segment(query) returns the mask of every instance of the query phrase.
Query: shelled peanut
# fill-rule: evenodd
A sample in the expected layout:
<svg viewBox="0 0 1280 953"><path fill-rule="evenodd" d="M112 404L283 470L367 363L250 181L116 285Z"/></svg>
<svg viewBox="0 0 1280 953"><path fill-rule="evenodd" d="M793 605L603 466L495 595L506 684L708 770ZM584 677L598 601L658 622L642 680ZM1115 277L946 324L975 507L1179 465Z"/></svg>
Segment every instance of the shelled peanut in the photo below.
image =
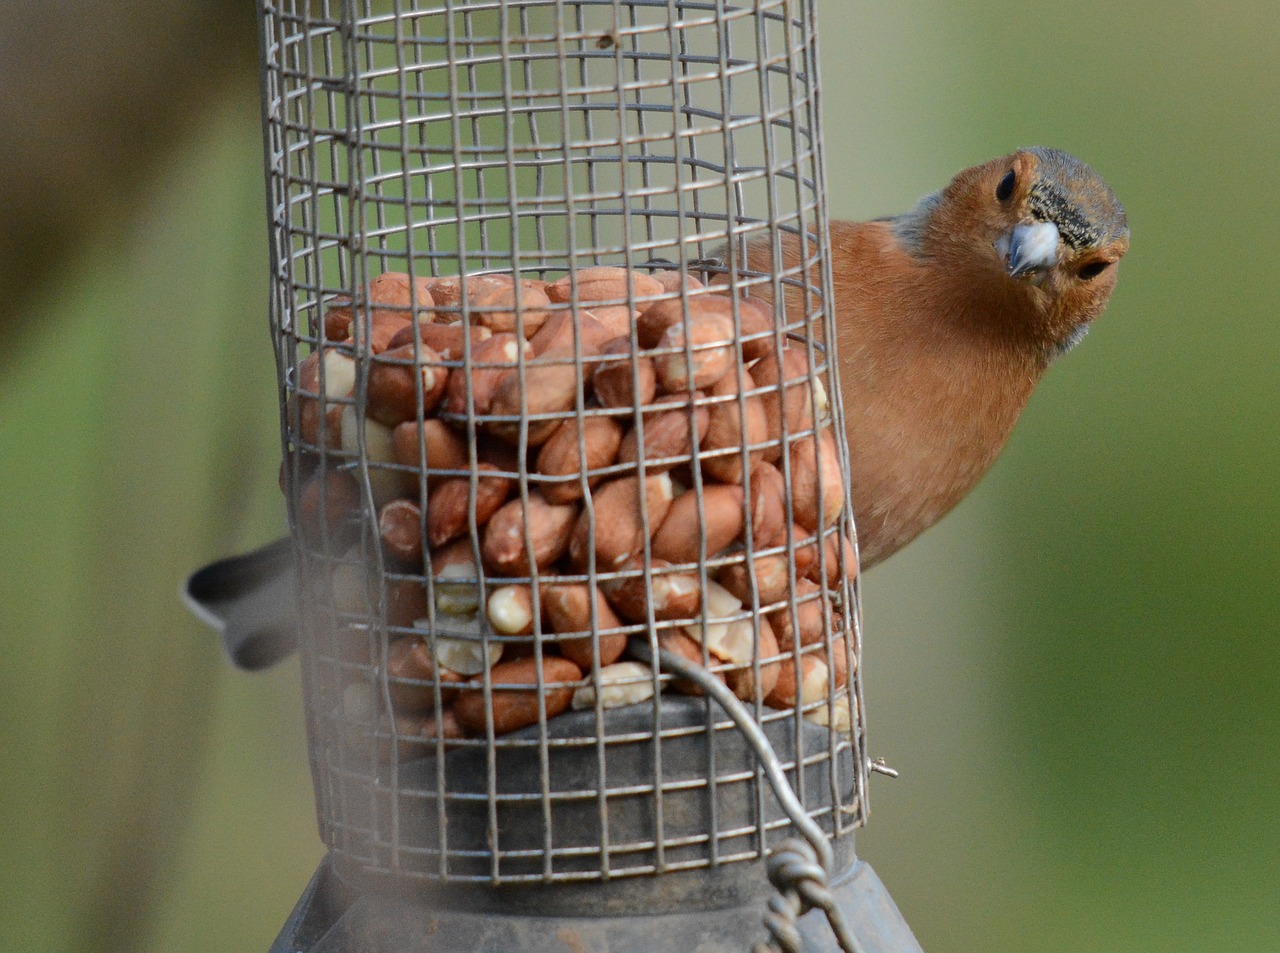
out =
<svg viewBox="0 0 1280 953"><path fill-rule="evenodd" d="M836 701L849 676L848 633L841 631L842 576L857 573L853 545L839 534L844 490L821 367L810 367L818 352L776 330L771 306L714 292L689 275L594 266L550 282L498 274L419 278L384 273L369 286L363 309L335 301L322 318L325 342L295 368L288 422L300 452L324 460L306 487L312 503L297 510L308 539L336 539L344 518L356 523L367 494L376 508L383 558L398 582L418 587L422 614L385 620L393 639L381 656L396 720L422 744L507 733L574 708L634 703L651 695L656 680L624 658L628 635L654 628L662 646L708 667L741 698L780 708L802 706L842 725Z"/></svg>

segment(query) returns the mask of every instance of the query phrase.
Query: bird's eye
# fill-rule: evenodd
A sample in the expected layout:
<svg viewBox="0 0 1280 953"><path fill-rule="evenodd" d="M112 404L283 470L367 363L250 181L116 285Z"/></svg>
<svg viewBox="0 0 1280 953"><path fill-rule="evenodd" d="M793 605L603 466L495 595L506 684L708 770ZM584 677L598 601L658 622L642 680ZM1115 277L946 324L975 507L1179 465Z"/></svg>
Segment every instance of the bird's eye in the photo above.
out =
<svg viewBox="0 0 1280 953"><path fill-rule="evenodd" d="M1014 170L1009 170L1002 178L996 187L995 196L999 202L1006 202L1012 195L1016 182L1016 174Z"/></svg>
<svg viewBox="0 0 1280 953"><path fill-rule="evenodd" d="M1103 260L1098 260L1085 265L1079 270L1078 275L1081 280L1088 281L1094 279L1109 267L1111 262Z"/></svg>

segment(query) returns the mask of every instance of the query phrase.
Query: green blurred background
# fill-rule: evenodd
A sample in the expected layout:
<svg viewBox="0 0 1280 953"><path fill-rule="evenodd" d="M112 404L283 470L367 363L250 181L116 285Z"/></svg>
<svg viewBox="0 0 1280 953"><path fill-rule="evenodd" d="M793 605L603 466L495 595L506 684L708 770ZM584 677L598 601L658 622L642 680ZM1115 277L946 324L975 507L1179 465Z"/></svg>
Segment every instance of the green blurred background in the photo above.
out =
<svg viewBox="0 0 1280 953"><path fill-rule="evenodd" d="M859 841L929 953L1158 950L1256 953L1280 949L1280 594L1280 350L1276 224L1280 219L1280 8L1271 0L980 4L820 1L832 213L853 218L900 210L963 167L1025 143L1066 147L1097 167L1128 207L1134 242L1109 312L1082 346L1048 376L993 475L948 521L866 580L866 681L873 750L903 772L900 781L874 780L872 822ZM176 597L189 568L280 532L273 371L266 322L266 251L252 5L242 2L30 3L0 10L0 139L7 168L0 187L0 323L7 344L0 356L0 610L5 758L0 796L0 949L43 951L265 951L320 858L306 761L296 661L255 677L231 671Z"/></svg>

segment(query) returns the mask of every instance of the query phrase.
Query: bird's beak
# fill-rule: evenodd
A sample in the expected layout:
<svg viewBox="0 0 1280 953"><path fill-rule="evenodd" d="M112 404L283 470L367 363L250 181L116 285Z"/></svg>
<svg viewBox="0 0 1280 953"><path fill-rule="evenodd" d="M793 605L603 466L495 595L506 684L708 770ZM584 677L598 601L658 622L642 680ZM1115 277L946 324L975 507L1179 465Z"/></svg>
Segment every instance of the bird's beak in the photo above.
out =
<svg viewBox="0 0 1280 953"><path fill-rule="evenodd" d="M1015 278L1051 269L1057 262L1057 249L1060 236L1058 228L1053 222L1037 222L1033 224L1019 224L994 244L1005 260L1008 274Z"/></svg>

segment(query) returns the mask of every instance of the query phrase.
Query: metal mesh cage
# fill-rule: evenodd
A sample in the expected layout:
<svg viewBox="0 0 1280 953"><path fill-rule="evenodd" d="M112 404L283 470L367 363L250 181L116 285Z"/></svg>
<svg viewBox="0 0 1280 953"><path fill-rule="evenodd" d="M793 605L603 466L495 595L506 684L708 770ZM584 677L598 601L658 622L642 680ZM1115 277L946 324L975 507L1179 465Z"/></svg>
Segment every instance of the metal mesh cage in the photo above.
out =
<svg viewBox="0 0 1280 953"><path fill-rule="evenodd" d="M762 858L789 823L724 711L681 680L629 660L629 643L683 653L727 682L764 727L806 811L837 839L861 823L866 803L856 563L830 301L812 1L762 0L746 7L680 0L506 0L378 3L287 0L261 4L265 126L273 269L272 323L281 385L285 496L303 565L303 677L320 831L333 856L366 873L444 881L594 880Z"/></svg>

